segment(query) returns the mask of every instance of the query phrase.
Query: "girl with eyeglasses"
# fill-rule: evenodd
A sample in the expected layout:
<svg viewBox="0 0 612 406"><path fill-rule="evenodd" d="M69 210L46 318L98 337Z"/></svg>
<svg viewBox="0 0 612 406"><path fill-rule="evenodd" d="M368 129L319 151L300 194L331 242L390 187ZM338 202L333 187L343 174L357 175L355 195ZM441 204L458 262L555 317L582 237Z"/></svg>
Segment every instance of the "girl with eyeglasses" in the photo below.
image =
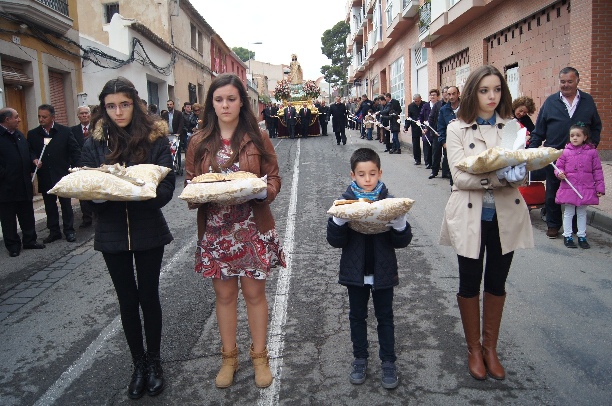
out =
<svg viewBox="0 0 612 406"><path fill-rule="evenodd" d="M128 396L132 399L139 399L146 391L149 396L159 395L165 387L160 357L162 322L162 311L158 291L160 274L165 245L170 243L173 239L161 209L171 200L175 186L175 174L171 171L157 187L156 197L150 200L129 202L109 201L98 201L86 202L97 215L94 249L102 252L118 297L123 328L133 361L134 369L128 388ZM122 76L106 82L99 96L100 107L92 122L94 130L83 146L81 165L91 167L118 163L127 166L138 164L154 164L172 168L172 159L167 138L168 128L165 122L148 115L133 84ZM146 349L143 342L143 323L140 316L140 309L143 315Z"/></svg>

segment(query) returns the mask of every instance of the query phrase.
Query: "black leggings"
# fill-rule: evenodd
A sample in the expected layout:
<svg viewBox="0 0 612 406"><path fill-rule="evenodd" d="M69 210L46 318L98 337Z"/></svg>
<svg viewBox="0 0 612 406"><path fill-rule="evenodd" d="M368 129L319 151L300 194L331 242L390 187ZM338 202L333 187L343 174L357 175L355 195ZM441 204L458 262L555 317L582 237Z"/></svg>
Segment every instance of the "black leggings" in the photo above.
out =
<svg viewBox="0 0 612 406"><path fill-rule="evenodd" d="M144 251L132 251L117 253L102 253L116 291L120 307L121 318L124 331L132 357L136 358L144 354L142 327L139 310L142 309L147 346L148 352L159 353L160 351L162 324L162 312L158 291L161 266L164 250L163 246ZM136 266L136 279L134 275L134 261Z"/></svg>
<svg viewBox="0 0 612 406"><path fill-rule="evenodd" d="M458 255L459 271L459 291L458 295L465 298L470 298L479 295L481 282L483 273L483 264L485 249L487 258L484 273L484 291L496 296L503 296L505 293L505 285L513 257L513 252L502 255L497 219L496 215L492 221L481 221L481 246L478 260Z"/></svg>

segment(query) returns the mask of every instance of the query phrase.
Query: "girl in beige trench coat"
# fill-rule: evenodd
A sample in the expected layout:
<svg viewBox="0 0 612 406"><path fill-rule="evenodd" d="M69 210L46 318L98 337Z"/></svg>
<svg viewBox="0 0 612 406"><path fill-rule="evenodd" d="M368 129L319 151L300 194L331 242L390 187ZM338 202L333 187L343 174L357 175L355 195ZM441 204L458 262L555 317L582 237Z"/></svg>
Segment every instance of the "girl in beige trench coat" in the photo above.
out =
<svg viewBox="0 0 612 406"><path fill-rule="evenodd" d="M471 174L460 170L455 166L465 157L475 155L500 144L504 125L512 115L510 91L502 75L495 67L488 65L477 68L467 79L457 119L448 125L446 146L454 183L451 195L445 210L440 239L441 245L451 245L457 253L459 266L459 290L457 298L468 349L468 371L475 379L484 380L488 374L498 380L505 379L505 372L497 356L496 347L505 298L505 284L512 260L514 249L533 247L533 235L527 206L517 188L525 181L525 164L482 174ZM480 319L480 288L484 266L483 326L481 344Z"/></svg>

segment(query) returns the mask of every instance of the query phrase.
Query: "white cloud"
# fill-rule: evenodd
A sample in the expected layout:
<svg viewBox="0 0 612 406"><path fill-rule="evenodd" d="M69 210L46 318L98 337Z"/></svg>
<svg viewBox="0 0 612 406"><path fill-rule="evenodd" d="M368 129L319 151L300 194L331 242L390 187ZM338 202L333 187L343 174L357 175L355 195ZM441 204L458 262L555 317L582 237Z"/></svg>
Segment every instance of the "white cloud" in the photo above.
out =
<svg viewBox="0 0 612 406"><path fill-rule="evenodd" d="M292 52L297 55L306 79L315 80L322 75L320 71L321 66L332 63L321 53L321 37L324 31L331 28L346 17L346 0L310 0L306 1L292 0L279 1L261 0L191 0L191 2L208 23L222 38L229 47L243 47L255 51L255 60L276 64L290 64ZM252 45L253 42L262 42L262 45Z"/></svg>

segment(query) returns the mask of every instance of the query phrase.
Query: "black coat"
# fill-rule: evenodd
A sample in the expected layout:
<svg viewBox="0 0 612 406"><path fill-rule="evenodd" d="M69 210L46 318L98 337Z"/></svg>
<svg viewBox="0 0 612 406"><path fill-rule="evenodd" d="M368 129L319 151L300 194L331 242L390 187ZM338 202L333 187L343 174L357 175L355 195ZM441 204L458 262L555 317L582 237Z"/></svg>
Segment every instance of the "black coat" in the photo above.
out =
<svg viewBox="0 0 612 406"><path fill-rule="evenodd" d="M157 187L155 198L144 201L126 202L108 201L103 203L83 202L97 213L97 218L94 243L94 249L100 251L108 253L115 253L129 251L142 251L165 245L171 242L173 238L161 210L172 198L175 187L175 173L171 170ZM172 168L172 159L168 139L165 135L167 128L164 122L158 121L158 127L150 134L149 139L151 146L149 157L145 163L154 164ZM84 166L97 167L107 162L105 157L107 150L102 130L102 122L98 122L92 136L87 139L84 146L82 160ZM127 166L134 165L128 161Z"/></svg>
<svg viewBox="0 0 612 406"><path fill-rule="evenodd" d="M326 104L326 106L322 106L318 107L319 117L319 121L322 122L327 122L329 118L328 116L329 112L329 108Z"/></svg>
<svg viewBox="0 0 612 406"><path fill-rule="evenodd" d="M297 113L295 108L294 107L288 108L290 107L286 107L284 110L284 114L285 120L287 125L295 125L297 122ZM291 117L289 120L289 113L290 112Z"/></svg>
<svg viewBox="0 0 612 406"><path fill-rule="evenodd" d="M83 132L83 128L81 124L79 124L72 127L70 127L73 135L79 146L79 149L82 149L83 145L84 145L85 139ZM88 128L89 131L93 130L91 129L93 128Z"/></svg>
<svg viewBox="0 0 612 406"><path fill-rule="evenodd" d="M347 120L346 116L347 112L346 106L342 103L333 103L329 108L329 113L332 117L332 122L333 132L341 132L345 128Z"/></svg>
<svg viewBox="0 0 612 406"><path fill-rule="evenodd" d="M303 127L307 127L310 125L311 119L311 112L307 107L306 109L302 108L299 113L300 120L302 128Z"/></svg>
<svg viewBox="0 0 612 406"><path fill-rule="evenodd" d="M342 248L339 277L339 283L346 286L363 286L366 272L366 264L373 264L368 274L374 274L374 282L373 289L385 289L398 285L399 281L397 260L395 252L395 248L405 248L410 242L412 238L411 226L409 222L403 231L399 232L393 229L383 233L367 235L353 230L346 224L338 226L329 217L327 227L327 239L330 245L336 248ZM357 199L349 186L341 198L349 200ZM391 197L384 186L380 195L380 199Z"/></svg>
<svg viewBox="0 0 612 406"><path fill-rule="evenodd" d="M55 185L61 178L69 173L69 168L72 167L80 166L80 160L81 150L70 128L54 122L49 135L52 139L45 149L42 159L42 165L37 172L39 190L46 192L55 186ZM44 138L49 136L41 126L39 126L28 132L28 141L30 148L30 160L39 159L44 146Z"/></svg>
<svg viewBox="0 0 612 406"><path fill-rule="evenodd" d="M30 156L29 145L24 135L17 130L11 135L6 128L0 125L0 202L32 201L33 195L33 191L31 179L31 174L34 170L34 166Z"/></svg>

